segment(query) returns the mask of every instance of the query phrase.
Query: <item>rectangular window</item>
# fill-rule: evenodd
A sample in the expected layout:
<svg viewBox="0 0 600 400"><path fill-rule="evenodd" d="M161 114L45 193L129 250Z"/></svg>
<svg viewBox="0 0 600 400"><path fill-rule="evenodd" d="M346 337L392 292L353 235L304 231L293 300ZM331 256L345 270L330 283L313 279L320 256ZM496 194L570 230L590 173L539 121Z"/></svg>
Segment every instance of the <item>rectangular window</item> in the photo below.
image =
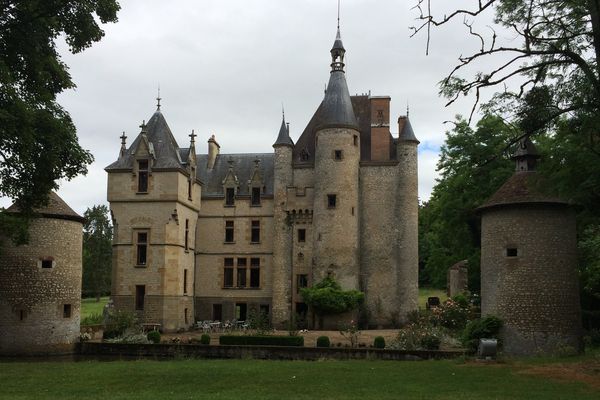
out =
<svg viewBox="0 0 600 400"><path fill-rule="evenodd" d="M253 288L259 288L260 286L260 258L251 258L250 261L250 287Z"/></svg>
<svg viewBox="0 0 600 400"><path fill-rule="evenodd" d="M301 228L303 229L298 229L298 242L305 242L306 240L306 229Z"/></svg>
<svg viewBox="0 0 600 400"><path fill-rule="evenodd" d="M335 194L328 194L327 197L327 202L328 208L335 208L336 206L337 201L336 196Z"/></svg>
<svg viewBox="0 0 600 400"><path fill-rule="evenodd" d="M189 246L188 239L189 241L189 219L186 219L185 224L185 235L184 244L185 250L188 250Z"/></svg>
<svg viewBox="0 0 600 400"><path fill-rule="evenodd" d="M233 286L233 270L234 262L233 258L225 258L224 261L224 274L223 287L228 288L234 287Z"/></svg>
<svg viewBox="0 0 600 400"><path fill-rule="evenodd" d="M148 234L147 232L137 232L137 255L136 259L137 265L146 265L147 261Z"/></svg>
<svg viewBox="0 0 600 400"><path fill-rule="evenodd" d="M53 266L53 260L51 259L42 259L41 262L41 268L48 269L52 268Z"/></svg>
<svg viewBox="0 0 600 400"><path fill-rule="evenodd" d="M186 294L187 294L187 286L188 270L186 269L184 269L183 282L183 293Z"/></svg>
<svg viewBox="0 0 600 400"><path fill-rule="evenodd" d="M359 136L355 135L353 137L353 145L356 146L358 145L358 137Z"/></svg>
<svg viewBox="0 0 600 400"><path fill-rule="evenodd" d="M136 310L144 310L145 294L145 285L136 285L135 304Z"/></svg>
<svg viewBox="0 0 600 400"><path fill-rule="evenodd" d="M233 243L234 241L234 221L226 221L225 226L225 243Z"/></svg>
<svg viewBox="0 0 600 400"><path fill-rule="evenodd" d="M507 248L506 251L506 256L509 257L517 257L518 255L518 249L516 248Z"/></svg>
<svg viewBox="0 0 600 400"><path fill-rule="evenodd" d="M334 158L337 162L338 161L342 160L342 154L343 156L342 150L334 150Z"/></svg>
<svg viewBox="0 0 600 400"><path fill-rule="evenodd" d="M254 243L259 243L260 241L260 221L252 221L251 224L251 242Z"/></svg>
<svg viewBox="0 0 600 400"><path fill-rule="evenodd" d="M306 319L306 316L308 311L308 307L306 303L299 302L297 303L296 304L296 314L302 319Z"/></svg>
<svg viewBox="0 0 600 400"><path fill-rule="evenodd" d="M148 168L148 160L139 160L138 163L138 192L143 193L147 192L148 190L148 177L149 173Z"/></svg>
<svg viewBox="0 0 600 400"><path fill-rule="evenodd" d="M301 288L305 288L308 287L308 275L304 274L298 274L297 277L297 291L295 292L299 293Z"/></svg>
<svg viewBox="0 0 600 400"><path fill-rule="evenodd" d="M261 202L261 191L260 187L254 187L252 188L251 197L251 205L254 206L260 206Z"/></svg>
<svg viewBox="0 0 600 400"><path fill-rule="evenodd" d="M235 203L235 192L234 188L226 188L225 205L228 206L233 206Z"/></svg>
<svg viewBox="0 0 600 400"><path fill-rule="evenodd" d="M72 307L71 304L64 304L63 307L63 317L66 318L71 318L72 311Z"/></svg>
<svg viewBox="0 0 600 400"><path fill-rule="evenodd" d="M244 288L247 286L246 275L246 258L238 258L237 261L237 287L240 288Z"/></svg>

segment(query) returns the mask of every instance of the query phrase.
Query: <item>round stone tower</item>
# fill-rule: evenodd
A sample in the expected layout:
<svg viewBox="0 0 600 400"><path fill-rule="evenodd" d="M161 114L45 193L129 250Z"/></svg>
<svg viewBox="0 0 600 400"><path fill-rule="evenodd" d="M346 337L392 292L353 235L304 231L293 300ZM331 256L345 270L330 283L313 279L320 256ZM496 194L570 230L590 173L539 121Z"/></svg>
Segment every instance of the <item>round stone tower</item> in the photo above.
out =
<svg viewBox="0 0 600 400"><path fill-rule="evenodd" d="M407 117L399 117L399 136L397 145L398 169L397 204L395 211L398 230L397 243L398 260L397 287L399 314L401 321L410 312L418 309L418 214L419 210L418 201L418 148L419 142L414 133L409 119L407 109Z"/></svg>
<svg viewBox="0 0 600 400"><path fill-rule="evenodd" d="M4 238L0 254L0 333L0 355L48 354L67 353L72 352L79 336L82 268L82 226L83 218L77 214L55 193L51 193L48 205L42 209L36 211L36 217L32 219L29 231L29 244L16 246L8 239ZM5 210L9 213L19 213L18 206L14 205Z"/></svg>
<svg viewBox="0 0 600 400"><path fill-rule="evenodd" d="M320 112L320 118L315 137L315 175L314 206L313 267L314 281L317 282L328 276L332 276L345 289L359 289L358 233L360 136L345 77L344 66L345 50L342 43L338 26L336 38L331 53L332 60L330 78Z"/></svg>
<svg viewBox="0 0 600 400"><path fill-rule="evenodd" d="M291 254L291 237L292 233L291 224L287 223L287 188L292 185L293 181L292 161L293 143L289 135L289 130L283 117L278 137L273 145L275 154L274 167L274 224L275 229L273 233L273 269L272 318L275 326L285 326L285 322L290 320L292 296L290 281L292 283L291 269L292 265Z"/></svg>
<svg viewBox="0 0 600 400"><path fill-rule="evenodd" d="M481 295L482 315L496 315L505 322L501 333L505 353L514 355L551 354L564 350L581 351L582 335L577 270L576 226L574 212L565 201L542 194L538 189L543 183L535 168L537 153L529 138L522 140L514 157L516 161L516 173L479 209L482 218L481 249Z"/></svg>

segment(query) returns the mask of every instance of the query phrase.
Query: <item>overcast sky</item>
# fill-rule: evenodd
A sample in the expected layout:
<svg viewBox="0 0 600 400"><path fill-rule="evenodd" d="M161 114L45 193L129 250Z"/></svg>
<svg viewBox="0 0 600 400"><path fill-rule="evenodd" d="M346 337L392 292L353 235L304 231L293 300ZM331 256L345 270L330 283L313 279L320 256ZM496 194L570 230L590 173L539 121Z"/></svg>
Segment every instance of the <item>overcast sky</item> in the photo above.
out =
<svg viewBox="0 0 600 400"><path fill-rule="evenodd" d="M59 101L70 113L77 127L80 143L96 157L87 175L62 183L58 194L79 213L96 204L106 204L106 174L103 169L117 158L122 130L126 132L129 145L138 133L141 120L148 120L156 108L157 89L160 84L163 113L179 145L187 148L191 129L198 135L196 149L204 154L209 136L214 133L223 153L270 152L281 122L281 108L283 103L293 141L297 139L322 99L324 87L329 77L330 49L336 34L337 0L171 0L122 0L118 23L106 25L104 39L80 54L72 55L62 43L60 48L77 88L59 96ZM478 46L459 23L434 31L429 56L425 56L426 36L422 34L410 39L409 27L417 23L413 0L342 0L341 31L346 51L346 77L351 94L391 95L392 133L397 134L396 117L406 114L407 102L414 131L421 142L419 154L419 198L426 201L434 184L437 155L448 126L443 123L458 114L468 115L474 98L470 97L448 108L444 107L445 99L439 98L437 84L453 67L458 56ZM7 206L11 200L2 198L0 205Z"/></svg>

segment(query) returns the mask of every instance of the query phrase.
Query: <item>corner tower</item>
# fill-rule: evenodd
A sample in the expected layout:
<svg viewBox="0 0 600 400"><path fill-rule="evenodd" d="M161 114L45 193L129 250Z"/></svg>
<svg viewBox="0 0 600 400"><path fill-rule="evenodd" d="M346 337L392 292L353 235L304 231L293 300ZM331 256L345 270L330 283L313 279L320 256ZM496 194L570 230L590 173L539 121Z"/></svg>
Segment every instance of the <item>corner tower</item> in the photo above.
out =
<svg viewBox="0 0 600 400"><path fill-rule="evenodd" d="M317 282L328 276L335 278L344 289L359 289L358 237L360 134L356 117L353 108L345 77L344 66L345 51L338 26L336 37L331 52L332 57L330 78L321 108L321 117L316 129L315 142L315 181L314 204L313 267L314 282Z"/></svg>

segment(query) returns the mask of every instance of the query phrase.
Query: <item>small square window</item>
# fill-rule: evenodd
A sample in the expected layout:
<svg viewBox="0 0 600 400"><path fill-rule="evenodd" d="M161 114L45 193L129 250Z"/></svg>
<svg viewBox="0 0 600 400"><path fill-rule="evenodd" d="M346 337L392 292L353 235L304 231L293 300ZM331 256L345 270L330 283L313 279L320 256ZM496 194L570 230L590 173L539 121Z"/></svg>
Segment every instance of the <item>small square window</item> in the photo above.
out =
<svg viewBox="0 0 600 400"><path fill-rule="evenodd" d="M51 259L42 259L41 262L41 268L46 269L51 269L53 266L53 260Z"/></svg>
<svg viewBox="0 0 600 400"><path fill-rule="evenodd" d="M343 156L343 154L342 150L334 150L334 159L338 161L342 160Z"/></svg>
<svg viewBox="0 0 600 400"><path fill-rule="evenodd" d="M63 317L66 318L70 318L72 313L72 308L71 304L64 304L63 309Z"/></svg>
<svg viewBox="0 0 600 400"><path fill-rule="evenodd" d="M518 255L518 249L516 248L507 248L506 251L506 256L509 257L517 257Z"/></svg>
<svg viewBox="0 0 600 400"><path fill-rule="evenodd" d="M335 208L337 204L336 194L328 194L327 197L327 204L328 208Z"/></svg>
<svg viewBox="0 0 600 400"><path fill-rule="evenodd" d="M305 242L306 240L306 229L301 228L303 229L298 229L298 242Z"/></svg>

